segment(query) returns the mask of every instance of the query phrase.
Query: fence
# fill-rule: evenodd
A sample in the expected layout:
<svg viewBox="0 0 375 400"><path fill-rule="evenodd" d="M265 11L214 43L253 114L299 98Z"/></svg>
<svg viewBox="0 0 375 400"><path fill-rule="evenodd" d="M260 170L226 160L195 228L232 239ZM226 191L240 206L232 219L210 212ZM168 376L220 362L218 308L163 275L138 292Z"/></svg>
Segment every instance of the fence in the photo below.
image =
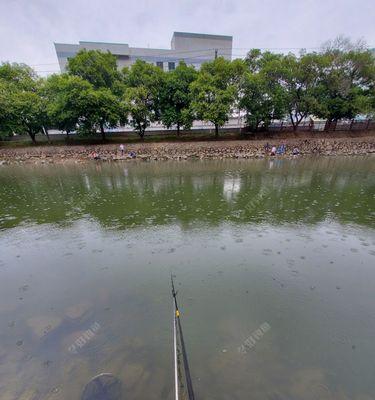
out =
<svg viewBox="0 0 375 400"><path fill-rule="evenodd" d="M282 121L280 122L274 122L268 127L268 131L273 132L281 132L292 131L294 130L299 132L328 131L356 131L375 130L375 120L371 119L361 120L356 120L329 121L324 120L304 121L299 124L295 130L291 123Z"/></svg>
<svg viewBox="0 0 375 400"><path fill-rule="evenodd" d="M273 133L298 131L296 132L309 132L360 131L375 130L375 119L367 119L365 120L346 120L329 122L325 120L315 120L301 122L295 130L290 122L282 121L278 121L272 122L268 128L262 127L258 129L258 133L267 132ZM236 134L252 133L251 129L244 124L243 118L231 117L225 125L220 130L221 133ZM214 132L214 125L211 123L195 120L191 130L181 130L181 135L188 134L210 134ZM177 135L176 128L168 129L159 123L153 123L146 131L146 136L163 135ZM132 127L120 127L113 129L108 129L106 133L108 137L117 137L135 135L137 134ZM60 131L50 129L49 134L50 141L60 141L67 138L66 134ZM10 137L0 138L0 141L23 141L26 137L22 135L15 135ZM47 141L46 135L37 135L37 141ZM77 136L73 133L70 133L71 138ZM102 137L98 133L98 138Z"/></svg>

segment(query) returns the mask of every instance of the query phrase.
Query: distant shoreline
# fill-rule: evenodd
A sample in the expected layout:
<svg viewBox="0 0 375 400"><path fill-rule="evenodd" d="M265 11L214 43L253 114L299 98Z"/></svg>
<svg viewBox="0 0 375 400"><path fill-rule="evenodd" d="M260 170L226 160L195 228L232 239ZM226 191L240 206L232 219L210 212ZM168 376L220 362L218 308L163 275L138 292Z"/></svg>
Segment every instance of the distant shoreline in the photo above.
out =
<svg viewBox="0 0 375 400"><path fill-rule="evenodd" d="M101 161L116 162L139 160L178 160L201 159L246 159L272 157L266 149L267 142L270 146L286 144L286 153L275 158L283 158L292 156L292 149L297 147L301 156L310 155L322 155L326 156L339 155L358 155L375 154L375 135L372 131L365 134L346 137L326 134L326 137L309 135L291 137L286 135L261 139L242 140L186 141L125 143L125 156L120 155L119 142L115 143L76 145L49 145L18 147L0 147L0 164L43 164L48 163L59 164L69 162L93 162L94 152L98 155ZM134 152L137 156L133 159L127 154Z"/></svg>

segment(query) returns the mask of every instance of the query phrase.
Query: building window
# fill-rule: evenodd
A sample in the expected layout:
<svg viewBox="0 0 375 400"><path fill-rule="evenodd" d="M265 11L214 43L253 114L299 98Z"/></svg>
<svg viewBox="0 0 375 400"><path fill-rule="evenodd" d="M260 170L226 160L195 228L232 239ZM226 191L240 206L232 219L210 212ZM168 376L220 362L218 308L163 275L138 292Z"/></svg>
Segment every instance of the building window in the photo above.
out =
<svg viewBox="0 0 375 400"><path fill-rule="evenodd" d="M163 69L163 62L162 61L158 61L155 63L157 64L155 65L161 69Z"/></svg>
<svg viewBox="0 0 375 400"><path fill-rule="evenodd" d="M170 71L175 70L175 62L168 62L168 70Z"/></svg>

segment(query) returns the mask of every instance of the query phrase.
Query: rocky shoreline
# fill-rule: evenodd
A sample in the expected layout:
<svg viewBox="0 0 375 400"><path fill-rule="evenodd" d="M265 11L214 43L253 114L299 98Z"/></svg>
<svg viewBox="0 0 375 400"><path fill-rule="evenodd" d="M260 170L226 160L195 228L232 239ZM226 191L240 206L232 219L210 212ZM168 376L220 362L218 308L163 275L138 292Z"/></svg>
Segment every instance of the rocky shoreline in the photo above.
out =
<svg viewBox="0 0 375 400"><path fill-rule="evenodd" d="M0 148L0 165L11 164L43 164L48 163L55 164L73 162L77 163L88 162L93 162L96 155L101 161L113 162L141 160L177 160L200 159L242 159L261 158L269 156L268 146L286 144L286 154L276 157L290 157L294 148L298 148L300 156L313 155L331 156L336 155L363 155L375 153L375 135L352 138L314 138L255 140L236 140L230 141L226 140L194 142L172 142L125 144L125 155L121 156L118 144L87 145L71 146L64 145L15 148ZM136 157L130 157L131 151L135 153Z"/></svg>

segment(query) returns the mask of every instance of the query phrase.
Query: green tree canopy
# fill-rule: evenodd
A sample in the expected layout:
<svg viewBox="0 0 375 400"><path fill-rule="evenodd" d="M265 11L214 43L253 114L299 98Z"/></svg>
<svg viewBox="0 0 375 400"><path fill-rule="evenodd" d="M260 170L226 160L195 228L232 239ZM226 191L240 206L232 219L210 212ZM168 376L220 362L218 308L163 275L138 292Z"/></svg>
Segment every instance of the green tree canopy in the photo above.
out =
<svg viewBox="0 0 375 400"><path fill-rule="evenodd" d="M241 110L245 112L246 124L252 131L256 131L260 127L267 128L273 119L280 119L284 118L287 112L287 103L286 92L279 80L279 76L280 64L283 56L269 52L262 52L256 48L250 51L245 59L246 71L241 78L238 92L239 96L239 106Z"/></svg>
<svg viewBox="0 0 375 400"><path fill-rule="evenodd" d="M113 90L117 89L118 84L120 77L117 67L116 56L108 52L104 52L97 50L90 50L82 49L73 57L68 60L67 69L69 74L81 77L91 83L95 89L104 88L109 88Z"/></svg>
<svg viewBox="0 0 375 400"><path fill-rule="evenodd" d="M36 141L35 137L38 132L42 132L47 121L46 106L45 100L42 95L42 89L43 81L39 79L31 68L23 64L13 64L5 63L0 66L0 110L1 114L0 117L1 129L3 133L8 134L16 133L21 134L29 134L34 144Z"/></svg>
<svg viewBox="0 0 375 400"><path fill-rule="evenodd" d="M160 121L161 97L165 80L164 72L159 68L142 60L138 60L129 68L123 68L123 84L125 107L130 116L130 123L138 132L141 138L144 138L145 131L151 122Z"/></svg>
<svg viewBox="0 0 375 400"><path fill-rule="evenodd" d="M71 132L76 130L80 121L84 108L81 99L82 94L92 89L92 85L81 77L65 74L59 75L51 75L47 80L45 87L45 93L48 100L47 105L47 114L51 122L52 126L69 134Z"/></svg>
<svg viewBox="0 0 375 400"><path fill-rule="evenodd" d="M196 80L191 85L193 98L191 107L197 118L214 123L215 129L215 136L218 137L219 131L219 127L221 127L228 121L232 106L235 100L236 88L233 82L234 75L231 62L220 57L211 62L208 62L203 64Z"/></svg>
<svg viewBox="0 0 375 400"><path fill-rule="evenodd" d="M275 77L275 74L272 72L276 72L278 68L278 64L282 60L283 56L282 54L276 54L269 51L262 52L260 49L251 49L248 53L245 59L245 63L249 71L253 73L263 72L267 72L271 76Z"/></svg>
<svg viewBox="0 0 375 400"><path fill-rule="evenodd" d="M245 111L246 123L249 128L253 131L257 131L260 126L267 128L273 119L281 119L285 116L286 110L285 93L283 89L280 85L271 83L265 74L259 73L251 73L249 70L244 76L241 85L242 96L239 105L240 105L240 109Z"/></svg>
<svg viewBox="0 0 375 400"><path fill-rule="evenodd" d="M348 39L340 38L329 44L321 55L322 61L322 65L320 73L320 84L316 96L320 102L316 112L317 115L330 121L335 121L345 118L353 118L359 114L367 114L371 115L374 111L375 83L375 59L371 51L367 50L361 45L352 44Z"/></svg>
<svg viewBox="0 0 375 400"><path fill-rule="evenodd" d="M96 134L97 130L100 130L103 140L105 140L105 128L116 128L124 118L123 105L115 95L108 89L104 88L95 90L94 88L89 88L89 89L82 91L78 98L78 108L80 111L80 116L78 132L85 134Z"/></svg>
<svg viewBox="0 0 375 400"><path fill-rule="evenodd" d="M67 73L46 78L39 78L31 68L23 64L0 63L0 135L28 134L34 143L38 132L48 135L48 127L54 127L69 132L96 134L100 131L104 140L106 129L129 122L142 138L151 123L160 121L168 128L176 125L178 133L181 127L190 128L195 118L214 123L216 137L235 109L245 115L247 124L252 130L268 126L273 119L289 118L295 130L306 117L315 116L332 121L360 116L375 117L375 57L362 42L353 43L348 39L341 37L326 44L320 52L283 55L252 49L244 60L229 61L221 57L203 64L199 72L181 62L175 70L167 73L154 65L138 60L130 67L118 72L116 57L108 52L92 50L82 50L68 60Z"/></svg>
<svg viewBox="0 0 375 400"><path fill-rule="evenodd" d="M0 79L0 138L8 136L12 134L12 129L10 129L10 123L12 118L11 113L11 109L10 100L8 94L9 92L8 87L5 82Z"/></svg>
<svg viewBox="0 0 375 400"><path fill-rule="evenodd" d="M100 130L103 140L105 140L105 129L118 126L120 122L124 122L125 113L123 108L123 104L118 97L113 94L110 89L106 88L95 89L91 83L80 77L66 74L54 75L48 78L45 91L48 101L47 110L47 114L53 126L68 133L75 130L81 134L95 134Z"/></svg>
<svg viewBox="0 0 375 400"><path fill-rule="evenodd" d="M192 96L190 88L191 83L197 78L197 72L192 66L187 66L185 62L180 62L176 69L166 74L165 83L163 86L161 96L161 117L163 124L169 128L176 124L178 135L180 131L180 127L190 128L193 121L193 117L190 106L191 104Z"/></svg>
<svg viewBox="0 0 375 400"><path fill-rule="evenodd" d="M100 129L103 141L105 138L105 129L118 126L120 122L125 120L123 103L120 98L121 96L121 75L117 68L116 56L108 52L104 52L97 50L87 50L83 49L77 53L75 57L69 59L67 67L68 74L72 77L80 78L82 80L76 80L65 78L59 83L66 88L59 92L61 103L55 103L55 109L50 111L57 113L62 118L64 124L68 129L72 127L78 117L78 125L77 129L78 133L87 134L95 134ZM68 113L64 112L63 103L68 105ZM77 93L75 98L68 92ZM88 82L88 86L83 82Z"/></svg>
<svg viewBox="0 0 375 400"><path fill-rule="evenodd" d="M317 89L319 82L319 69L321 62L321 57L317 54L313 53L303 55L299 58L292 54L282 57L276 62L271 64L273 70L270 69L270 66L266 67L267 72L278 75L279 83L285 92L287 108L287 113L293 126L293 129L296 130L301 121L313 113L318 108Z"/></svg>

